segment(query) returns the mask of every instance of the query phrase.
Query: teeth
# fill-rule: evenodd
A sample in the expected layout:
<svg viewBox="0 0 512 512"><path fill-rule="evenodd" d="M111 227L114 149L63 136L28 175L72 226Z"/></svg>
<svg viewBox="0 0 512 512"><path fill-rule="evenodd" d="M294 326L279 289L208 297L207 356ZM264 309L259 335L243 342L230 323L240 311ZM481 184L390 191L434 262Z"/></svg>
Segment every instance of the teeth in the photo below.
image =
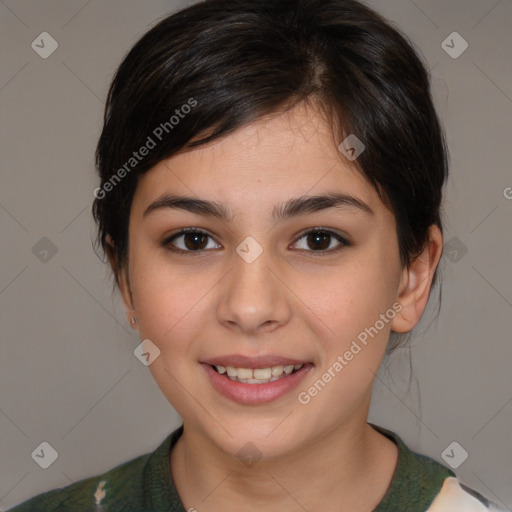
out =
<svg viewBox="0 0 512 512"><path fill-rule="evenodd" d="M278 376L282 374L284 370L284 366L280 365L279 365L271 368L271 372L272 376Z"/></svg>
<svg viewBox="0 0 512 512"><path fill-rule="evenodd" d="M240 379L249 379L253 378L253 371L252 369L242 368L236 368L237 376Z"/></svg>
<svg viewBox="0 0 512 512"><path fill-rule="evenodd" d="M252 384L260 384L274 381L289 375L295 370L296 371L303 367L303 364L296 364L294 365L279 365L271 367L253 369L247 368L242 368L229 366L215 365L216 370L221 374L227 374L227 377L234 381Z"/></svg>
<svg viewBox="0 0 512 512"><path fill-rule="evenodd" d="M272 375L272 371L270 367L269 368L257 369L253 370L253 374L255 379L262 380L266 380L270 379ZM242 376L240 373L241 368L240 370L239 368L239 377L242 378ZM250 376L248 377L244 377L246 378L250 378Z"/></svg>
<svg viewBox="0 0 512 512"><path fill-rule="evenodd" d="M292 372L294 368L294 365L286 365L288 366L284 366L284 372L287 374L285 375L290 375Z"/></svg>

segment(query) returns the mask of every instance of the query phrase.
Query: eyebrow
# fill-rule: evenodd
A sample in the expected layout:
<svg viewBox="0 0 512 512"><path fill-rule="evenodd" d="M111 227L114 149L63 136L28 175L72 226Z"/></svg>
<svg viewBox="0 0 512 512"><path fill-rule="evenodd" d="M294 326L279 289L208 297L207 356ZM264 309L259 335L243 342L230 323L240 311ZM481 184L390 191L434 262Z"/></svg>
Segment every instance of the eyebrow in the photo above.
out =
<svg viewBox="0 0 512 512"><path fill-rule="evenodd" d="M373 210L360 199L346 194L331 193L321 195L296 197L273 208L271 218L273 222L278 222L289 218L333 208L350 209L356 209L374 216ZM149 205L143 213L143 217L161 209L178 209L205 216L215 217L224 221L230 221L233 217L232 213L225 206L218 202L170 194L165 194Z"/></svg>

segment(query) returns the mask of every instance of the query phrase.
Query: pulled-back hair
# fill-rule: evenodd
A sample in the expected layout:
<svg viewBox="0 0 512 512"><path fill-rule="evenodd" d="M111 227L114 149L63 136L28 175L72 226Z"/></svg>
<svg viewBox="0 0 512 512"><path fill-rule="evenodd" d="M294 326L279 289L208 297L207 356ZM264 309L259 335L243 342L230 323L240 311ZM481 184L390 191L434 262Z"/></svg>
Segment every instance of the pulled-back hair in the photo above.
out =
<svg viewBox="0 0 512 512"><path fill-rule="evenodd" d="M95 193L93 213L99 227L97 242L120 270L127 263L129 214L138 176L178 152L189 150L228 134L268 114L285 112L301 102L313 104L332 129L333 140L337 145L352 133L365 144L365 150L353 163L372 185L395 215L400 256L403 265L407 265L423 250L432 224L442 229L440 210L443 186L448 170L444 136L432 102L428 72L409 41L377 13L356 0L205 0L164 18L140 39L124 58L111 84L105 109L104 126L96 149L96 166L102 182ZM133 153L146 146L135 158Z"/></svg>

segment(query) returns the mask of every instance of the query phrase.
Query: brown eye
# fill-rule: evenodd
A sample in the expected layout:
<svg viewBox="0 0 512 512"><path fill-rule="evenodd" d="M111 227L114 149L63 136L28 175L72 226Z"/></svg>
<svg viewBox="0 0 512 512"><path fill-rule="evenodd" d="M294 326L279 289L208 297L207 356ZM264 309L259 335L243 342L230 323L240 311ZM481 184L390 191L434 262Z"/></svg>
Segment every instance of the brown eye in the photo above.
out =
<svg viewBox="0 0 512 512"><path fill-rule="evenodd" d="M183 253L188 252L200 252L210 248L219 248L217 247L208 247L208 243L209 239L213 240L210 235L200 230L193 228L185 229L165 240L162 245L170 249L171 250Z"/></svg>
<svg viewBox="0 0 512 512"><path fill-rule="evenodd" d="M215 243L210 235L203 231L195 228L187 228L168 238L162 242L162 245L170 250L180 253L186 253L191 254L195 253L199 254L209 249L221 248L221 246ZM308 252L316 252L318 255L331 254L351 244L346 239L334 232L328 230L316 228L302 235L295 244L296 246L301 240L305 240L305 247L297 247ZM215 245L208 247L208 246L210 239ZM333 241L335 244L333 248Z"/></svg>
<svg viewBox="0 0 512 512"><path fill-rule="evenodd" d="M183 237L184 245L190 250L201 249L205 249L205 243L207 236L201 233L189 233L182 235Z"/></svg>
<svg viewBox="0 0 512 512"><path fill-rule="evenodd" d="M331 231L317 228L302 235L295 244L296 246L302 240L306 241L303 247L298 247L299 249L308 251L308 252L331 253L341 249L345 246L350 245L348 241L336 233ZM336 244L333 249L332 244L333 241L338 243Z"/></svg>
<svg viewBox="0 0 512 512"><path fill-rule="evenodd" d="M315 250L324 250L329 248L330 243L332 236L324 232L314 232L316 233L311 233L307 235L307 242L310 247Z"/></svg>

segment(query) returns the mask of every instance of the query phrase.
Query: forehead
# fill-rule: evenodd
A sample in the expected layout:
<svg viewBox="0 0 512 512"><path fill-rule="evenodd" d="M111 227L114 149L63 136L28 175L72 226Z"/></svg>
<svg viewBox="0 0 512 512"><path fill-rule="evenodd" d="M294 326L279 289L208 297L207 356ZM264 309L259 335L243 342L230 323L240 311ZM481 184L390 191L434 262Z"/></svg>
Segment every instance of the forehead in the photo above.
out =
<svg viewBox="0 0 512 512"><path fill-rule="evenodd" d="M160 163L140 177L134 200L142 208L160 196L169 192L222 202L231 209L257 211L293 197L323 193L341 193L356 197L376 211L384 207L374 188L355 167L339 150L333 139L332 131L320 114L310 107L301 104L288 111L257 120L218 140L190 151L180 153Z"/></svg>

